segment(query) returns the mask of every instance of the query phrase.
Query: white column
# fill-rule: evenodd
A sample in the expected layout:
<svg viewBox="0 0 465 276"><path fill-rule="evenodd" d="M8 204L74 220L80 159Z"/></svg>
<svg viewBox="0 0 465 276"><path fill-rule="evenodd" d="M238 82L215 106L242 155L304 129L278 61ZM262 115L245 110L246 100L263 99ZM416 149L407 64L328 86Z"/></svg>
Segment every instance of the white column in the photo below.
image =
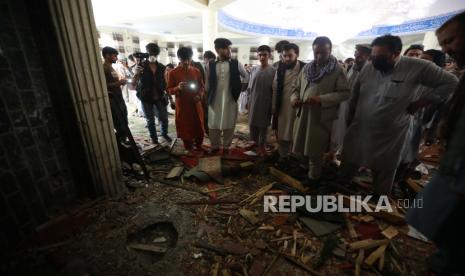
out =
<svg viewBox="0 0 465 276"><path fill-rule="evenodd" d="M216 38L217 38L218 34L218 26L217 13L216 11L208 10L204 10L202 13L202 24L203 46L203 51L211 50L211 51L215 52L213 43Z"/></svg>
<svg viewBox="0 0 465 276"><path fill-rule="evenodd" d="M424 38L423 42L424 48L425 50L432 49L440 49L439 42L438 44L437 38L434 31L429 31L431 32L426 32Z"/></svg>

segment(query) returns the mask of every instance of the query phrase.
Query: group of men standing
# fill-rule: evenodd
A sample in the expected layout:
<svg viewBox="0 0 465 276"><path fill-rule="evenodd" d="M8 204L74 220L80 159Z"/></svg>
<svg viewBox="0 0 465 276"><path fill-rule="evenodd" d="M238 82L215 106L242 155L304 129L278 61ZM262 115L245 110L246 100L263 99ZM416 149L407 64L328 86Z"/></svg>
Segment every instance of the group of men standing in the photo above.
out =
<svg viewBox="0 0 465 276"><path fill-rule="evenodd" d="M374 195L390 195L395 177L402 164L408 164L418 152L423 125L438 127L441 133L440 138L447 146L439 171L419 196L424 198L425 210L415 208L409 211L409 222L430 238L435 240L445 256L439 256L437 271L460 271L460 260L464 260L463 240L464 220L457 224L458 218L463 215L465 187L465 114L463 108L465 104L464 76L459 83L455 75L443 69L445 56L441 51L411 47L401 56L402 42L398 36L385 35L375 38L371 44L360 44L355 47L354 64L347 73L332 53L332 41L327 37L318 37L312 42L314 60L306 64L299 60L299 46L284 40L275 45L281 59L276 64L268 64L273 50L267 45L258 46L257 52L260 64L247 72L239 61L231 58L231 41L221 37L214 41L217 57L211 52L205 53L205 73L192 61L193 49L182 47L176 52L181 63L164 77L165 67L156 60L160 48L154 44L146 45L149 56L145 62L138 65L134 75L138 96L142 101L152 142L158 143L153 114L154 107L158 110L162 126L162 136L168 141L165 91L175 97L176 123L177 136L183 140L186 150L205 151L202 146L205 133L209 135L211 146L207 154L228 153L233 139L238 110L237 100L241 91L247 90L249 116L250 136L258 154L265 154L267 130L271 124L276 133L280 162L286 163L290 153L298 154L308 159L308 185L318 184L321 178L324 155L335 156L336 152L341 152L340 177L348 182L361 167L371 168L373 175ZM436 31L439 42L445 52L455 59L459 66L465 66L465 12L451 19ZM124 132L122 125L127 123L127 114L119 87L126 82L117 78L110 65L116 61L117 50L106 47L101 51L105 60L104 68L116 132ZM446 235L461 236L458 243L450 242ZM437 121L442 118L445 123L438 125ZM430 223L437 216L437 223Z"/></svg>
<svg viewBox="0 0 465 276"><path fill-rule="evenodd" d="M269 125L275 130L280 158L279 163L286 163L290 153L298 154L308 160L308 179L305 184L318 184L322 176L324 154L335 157L336 151L341 153L341 176L350 180L361 166L371 168L374 178L374 192L379 195L390 194L398 166L403 162L406 151L418 152L418 146L409 145L415 137L412 116L430 104L444 101L457 84L457 78L432 62L412 57L410 51L418 52L417 48L410 48L401 57L402 43L398 36L386 35L375 39L371 44L356 44L354 64L347 73L332 53L332 41L326 36L317 37L312 44L314 58L308 65L299 60L299 48L296 44L281 40L276 46L280 59L276 64L269 64L272 50L267 44L257 48L259 64L247 72L239 61L231 58L231 41L221 37L214 41L217 58L208 54L201 69L192 62L193 50L182 46L177 53L180 63L176 68L165 75L165 67L156 60L160 50L154 42L147 45L148 58L135 66L133 82L137 84L137 95L142 102L142 106L153 143L158 143L154 112L158 112L162 137L169 142L166 93L175 97L176 125L177 137L183 140L185 149L213 154L219 153L228 154L232 142L237 119L239 94L246 89L249 128L252 147L260 155L264 155ZM212 146L206 151L202 147L204 136L207 132ZM108 76L109 91L113 94L116 87L113 83L110 72ZM111 59L107 47L101 53L110 58L105 67L107 72ZM121 102L111 97L112 106L121 106ZM118 114L128 114L125 109ZM115 56L115 49L112 53L113 60Z"/></svg>

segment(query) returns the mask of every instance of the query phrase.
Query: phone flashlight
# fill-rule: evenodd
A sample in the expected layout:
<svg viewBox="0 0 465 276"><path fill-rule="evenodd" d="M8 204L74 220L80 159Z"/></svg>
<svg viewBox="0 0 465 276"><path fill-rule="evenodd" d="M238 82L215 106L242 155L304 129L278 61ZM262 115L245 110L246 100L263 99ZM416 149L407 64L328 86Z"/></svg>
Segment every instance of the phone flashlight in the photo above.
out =
<svg viewBox="0 0 465 276"><path fill-rule="evenodd" d="M192 90L196 90L197 86L194 82L190 82L192 83L189 83L189 88Z"/></svg>

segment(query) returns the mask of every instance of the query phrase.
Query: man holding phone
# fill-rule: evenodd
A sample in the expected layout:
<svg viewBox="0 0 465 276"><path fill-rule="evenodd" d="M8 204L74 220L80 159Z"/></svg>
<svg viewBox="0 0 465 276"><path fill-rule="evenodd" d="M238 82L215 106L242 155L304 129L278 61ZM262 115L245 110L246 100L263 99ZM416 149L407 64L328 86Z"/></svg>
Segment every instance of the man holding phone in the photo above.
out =
<svg viewBox="0 0 465 276"><path fill-rule="evenodd" d="M186 150L194 150L203 151L202 146L204 135L204 113L201 100L204 94L204 85L203 78L200 71L191 64L193 53L192 48L182 47L176 52L180 62L179 66L169 72L167 90L170 95L175 95L176 99L175 118L177 137L182 139Z"/></svg>

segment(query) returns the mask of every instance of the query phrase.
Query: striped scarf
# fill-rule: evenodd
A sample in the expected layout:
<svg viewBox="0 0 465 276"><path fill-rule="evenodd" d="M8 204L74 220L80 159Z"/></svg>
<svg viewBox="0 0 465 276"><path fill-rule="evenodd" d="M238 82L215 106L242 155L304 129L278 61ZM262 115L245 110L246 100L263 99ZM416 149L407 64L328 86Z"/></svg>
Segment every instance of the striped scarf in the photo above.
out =
<svg viewBox="0 0 465 276"><path fill-rule="evenodd" d="M326 64L322 67L318 69L317 68L317 64L315 60L312 61L305 66L303 70L304 70L304 74L308 82L313 83L317 82L327 74L331 73L336 67L338 63L337 59L332 55L331 54Z"/></svg>

